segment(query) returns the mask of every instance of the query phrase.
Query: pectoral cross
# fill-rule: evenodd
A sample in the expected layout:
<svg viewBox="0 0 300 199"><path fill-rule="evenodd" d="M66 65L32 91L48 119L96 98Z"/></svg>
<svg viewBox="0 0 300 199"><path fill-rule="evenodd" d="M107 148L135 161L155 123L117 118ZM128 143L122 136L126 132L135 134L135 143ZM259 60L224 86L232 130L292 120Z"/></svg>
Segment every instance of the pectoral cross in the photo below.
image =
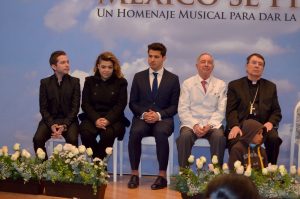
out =
<svg viewBox="0 0 300 199"><path fill-rule="evenodd" d="M253 114L253 112L255 109L253 105L253 104L250 103L250 114Z"/></svg>

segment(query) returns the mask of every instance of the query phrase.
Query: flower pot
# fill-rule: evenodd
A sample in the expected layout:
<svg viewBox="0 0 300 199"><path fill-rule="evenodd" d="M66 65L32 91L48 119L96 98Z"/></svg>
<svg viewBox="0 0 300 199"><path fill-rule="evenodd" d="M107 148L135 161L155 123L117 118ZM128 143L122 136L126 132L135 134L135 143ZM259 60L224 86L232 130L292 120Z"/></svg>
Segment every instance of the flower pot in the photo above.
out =
<svg viewBox="0 0 300 199"><path fill-rule="evenodd" d="M35 194L33 195L42 194L43 192L43 188L42 184L38 181L35 181L31 180L25 183L24 181L20 179L16 180L11 179L8 179L4 180L0 180L0 191L7 192L11 192L29 194Z"/></svg>
<svg viewBox="0 0 300 199"><path fill-rule="evenodd" d="M204 199L205 198L203 193L202 195L201 193L191 196L189 196L185 193L181 193L181 195L182 199Z"/></svg>
<svg viewBox="0 0 300 199"><path fill-rule="evenodd" d="M103 199L105 193L106 185L102 185L98 187L97 193L98 194L94 195L92 185L86 185L74 183L68 183L56 182L54 183L47 181L44 182L45 190L45 195L61 197L73 198L74 197L82 199Z"/></svg>

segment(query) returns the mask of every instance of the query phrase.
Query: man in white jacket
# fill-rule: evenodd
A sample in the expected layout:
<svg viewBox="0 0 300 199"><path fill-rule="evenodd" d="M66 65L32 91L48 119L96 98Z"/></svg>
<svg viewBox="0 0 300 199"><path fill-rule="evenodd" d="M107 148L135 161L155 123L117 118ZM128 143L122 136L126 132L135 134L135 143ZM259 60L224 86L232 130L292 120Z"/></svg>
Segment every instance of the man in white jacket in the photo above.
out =
<svg viewBox="0 0 300 199"><path fill-rule="evenodd" d="M224 119L227 99L226 95L227 87L225 82L213 76L212 73L214 66L213 56L208 53L204 53L198 56L196 67L199 73L185 80L182 84L178 108L178 114L181 122L180 131L180 135L176 140L178 152L179 167L186 167L188 164L187 160L191 153L191 151L195 141L199 138L209 139L211 156L217 155L220 164L222 165L226 143L226 139L224 135L224 129L222 123Z"/></svg>

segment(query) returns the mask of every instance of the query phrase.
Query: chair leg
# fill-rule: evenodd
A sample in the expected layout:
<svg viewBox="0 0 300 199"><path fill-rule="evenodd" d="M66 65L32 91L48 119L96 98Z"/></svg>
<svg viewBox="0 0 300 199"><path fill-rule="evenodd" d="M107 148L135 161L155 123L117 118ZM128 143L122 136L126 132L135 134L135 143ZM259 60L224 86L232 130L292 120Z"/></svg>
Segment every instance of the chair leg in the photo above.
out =
<svg viewBox="0 0 300 199"><path fill-rule="evenodd" d="M49 154L50 156L53 152L54 148L54 142L52 139L49 143L50 154Z"/></svg>
<svg viewBox="0 0 300 199"><path fill-rule="evenodd" d="M120 169L120 176L123 176L123 140L121 141L119 141L119 155Z"/></svg>
<svg viewBox="0 0 300 199"><path fill-rule="evenodd" d="M142 162L140 159L139 170L138 168L139 174L139 178L141 178L142 174L141 176L142 165L141 161Z"/></svg>
<svg viewBox="0 0 300 199"><path fill-rule="evenodd" d="M300 144L296 145L298 146L298 165L297 165L299 169L300 165Z"/></svg>
<svg viewBox="0 0 300 199"><path fill-rule="evenodd" d="M118 151L117 147L118 148L117 144L118 146L118 142L116 139L113 145L113 182L117 182L117 149Z"/></svg>

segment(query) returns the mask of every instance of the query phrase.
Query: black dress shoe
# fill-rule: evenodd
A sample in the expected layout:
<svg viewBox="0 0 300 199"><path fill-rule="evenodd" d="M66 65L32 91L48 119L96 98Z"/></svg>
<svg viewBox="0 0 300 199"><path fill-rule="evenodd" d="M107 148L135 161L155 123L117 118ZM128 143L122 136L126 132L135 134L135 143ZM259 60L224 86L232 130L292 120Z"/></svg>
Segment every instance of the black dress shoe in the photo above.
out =
<svg viewBox="0 0 300 199"><path fill-rule="evenodd" d="M154 190L162 189L166 187L167 187L167 181L164 177L160 176L158 176L153 184L151 185L151 189Z"/></svg>
<svg viewBox="0 0 300 199"><path fill-rule="evenodd" d="M139 185L139 177L136 175L131 175L131 177L128 183L128 188L133 189L138 187Z"/></svg>

